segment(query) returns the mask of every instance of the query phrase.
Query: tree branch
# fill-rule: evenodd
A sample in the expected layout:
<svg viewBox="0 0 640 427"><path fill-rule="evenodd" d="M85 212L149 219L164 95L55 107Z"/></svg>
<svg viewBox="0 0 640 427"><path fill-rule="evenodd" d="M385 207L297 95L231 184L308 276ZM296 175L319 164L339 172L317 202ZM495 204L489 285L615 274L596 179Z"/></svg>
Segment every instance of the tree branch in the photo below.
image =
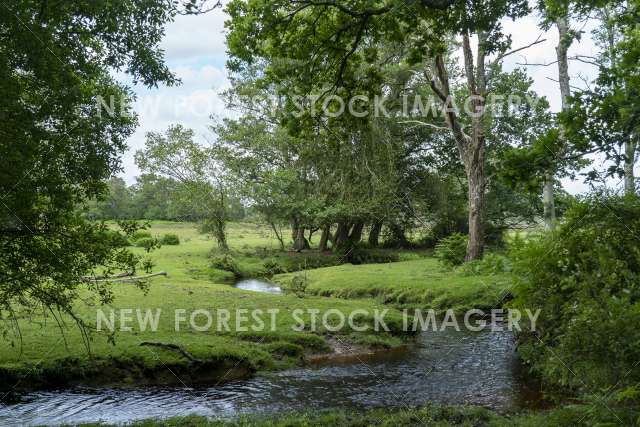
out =
<svg viewBox="0 0 640 427"><path fill-rule="evenodd" d="M542 43L546 41L546 39L541 39L542 35L539 35L537 39L533 42L529 44L513 50L504 53L498 56L494 61L494 62L498 62L502 60L506 57L513 54L529 48L535 45Z"/></svg>

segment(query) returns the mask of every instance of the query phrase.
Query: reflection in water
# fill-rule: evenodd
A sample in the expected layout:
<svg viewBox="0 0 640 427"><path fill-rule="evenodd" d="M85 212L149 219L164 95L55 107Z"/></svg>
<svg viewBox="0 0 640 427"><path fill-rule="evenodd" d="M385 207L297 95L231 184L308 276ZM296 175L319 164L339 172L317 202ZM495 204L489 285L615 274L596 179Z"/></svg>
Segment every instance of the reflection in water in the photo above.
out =
<svg viewBox="0 0 640 427"><path fill-rule="evenodd" d="M276 294L281 294L282 292L281 288L276 285L272 283L261 280L251 279L242 280L233 285L236 288L250 291L261 292Z"/></svg>
<svg viewBox="0 0 640 427"><path fill-rule="evenodd" d="M293 369L213 387L193 388L94 389L78 388L70 390L27 393L19 402L0 408L0 425L51 424L104 421L114 423L128 422L136 419L197 414L215 417L227 417L249 412L276 412L290 410L307 410L333 408L352 408L357 409L379 406L419 405L432 401L457 404L477 404L504 410L515 409L535 405L535 401L525 401L531 394L517 374L518 366L511 332L458 332L452 331L426 332L419 336L416 345L404 352L390 352L366 359L366 364L357 361L347 364Z"/></svg>

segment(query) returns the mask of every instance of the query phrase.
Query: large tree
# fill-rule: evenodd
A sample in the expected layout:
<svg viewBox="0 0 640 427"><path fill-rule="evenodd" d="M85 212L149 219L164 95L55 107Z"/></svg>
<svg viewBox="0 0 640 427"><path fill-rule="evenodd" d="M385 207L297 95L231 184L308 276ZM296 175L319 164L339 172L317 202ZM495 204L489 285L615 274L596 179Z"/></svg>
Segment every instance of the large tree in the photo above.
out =
<svg viewBox="0 0 640 427"><path fill-rule="evenodd" d="M125 0L114 2L87 0L57 2L32 0L0 3L0 97L2 104L0 111L0 302L0 308L14 314L16 310L34 308L72 313L72 302L84 277L98 267L124 266L134 261L112 246L104 225L87 223L76 211L76 206L89 198L99 196L105 191L105 180L120 169L120 156L124 150L126 138L132 133L136 122L125 106L131 96L129 90L110 77L110 70L125 71L136 81L148 86L178 83L164 63L162 51L159 46L166 25L177 13L186 12L179 3L165 0ZM119 107L114 110L96 108L103 101L110 106L112 98ZM104 301L110 295L103 285L94 284ZM188 0L188 9L193 11L198 8L194 1Z"/></svg>
<svg viewBox="0 0 640 427"><path fill-rule="evenodd" d="M471 2L449 0L410 2L402 0L385 2L375 2L362 0L345 2L302 0L298 1L254 0L246 2L237 0L229 3L227 10L232 19L227 23L230 30L227 41L232 58L229 63L231 70L240 72L260 61L266 61L265 79L280 85L289 96L317 94L321 97L336 94L347 96L368 91L373 95L379 86L380 74L375 60L380 53L379 44L408 40L413 44L410 55L414 61L426 61L425 69L433 78L430 86L444 107L446 124L464 165L468 187L469 244L467 250L467 260L481 257L484 244L485 139L484 100L488 94L491 65L488 58L493 54L493 62L499 62L508 52L508 39L502 35L500 20L505 17L517 17L527 12L526 2L491 1ZM464 119L452 107L452 103L463 100L455 98L452 79L447 64L447 47L452 38L461 40L466 94L471 99L470 132L464 129ZM478 36L474 53L472 35Z"/></svg>
<svg viewBox="0 0 640 427"><path fill-rule="evenodd" d="M188 207L190 213L200 218L202 230L212 234L217 241L219 248L226 251L228 247L225 230L227 218L228 188L219 164L214 158L210 149L201 146L194 141L194 131L179 125L172 125L164 133L148 132L146 136L145 149L136 151L135 160L139 168L145 172L155 174L172 179L180 183L172 197L180 204Z"/></svg>

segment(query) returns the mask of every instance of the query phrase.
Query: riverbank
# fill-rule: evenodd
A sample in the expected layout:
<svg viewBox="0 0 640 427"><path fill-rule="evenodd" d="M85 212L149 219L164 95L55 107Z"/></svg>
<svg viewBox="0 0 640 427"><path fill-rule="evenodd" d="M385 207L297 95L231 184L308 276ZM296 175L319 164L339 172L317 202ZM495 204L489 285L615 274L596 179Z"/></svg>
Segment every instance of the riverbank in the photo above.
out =
<svg viewBox="0 0 640 427"><path fill-rule="evenodd" d="M592 420L588 415L586 407L575 405L535 413L501 414L481 407L429 405L424 407L411 407L391 409L375 409L362 412L353 412L332 410L309 413L294 413L275 415L246 415L230 420L224 420L195 416L180 417L160 420L150 419L129 424L132 427L180 426L195 427L257 427L264 426L287 427L318 427L330 425L349 427L378 426L422 426L445 427L462 426L485 427L566 427L598 425L598 422L607 422L606 417L599 420ZM97 424L82 424L86 427Z"/></svg>
<svg viewBox="0 0 640 427"><path fill-rule="evenodd" d="M210 264L210 252L215 242L197 232L193 224L182 224L158 222L152 225L151 231L155 236L170 232L180 236L180 245L166 245L148 255L157 270L167 271L168 276L150 278L146 292L127 282L113 284L113 303L101 307L88 292L81 293L82 300L76 305L76 315L90 326L88 338L78 329L72 319L62 314L41 314L18 320L19 332L0 341L0 389L15 391L86 384L90 385L191 384L203 382L213 384L252 375L257 372L282 369L307 364L309 356L325 355L329 357L338 351L331 347L338 337L342 342L370 350L401 345L407 337L401 330L400 312L392 310L385 316L390 332L375 333L345 329L335 333L320 328L314 331L295 329L299 321L292 315L296 309L302 312L301 318L308 325L310 318L308 308L317 309L319 317L329 310L337 310L347 316L360 308L371 314L359 317L359 323L372 325L374 313L388 308L371 300L335 301L320 297L300 298L293 295L272 295L235 289L227 283L212 283L212 276L223 276L228 272L212 271ZM255 249L273 243L267 233L244 226L232 227L230 242L235 251L246 245ZM237 312L261 310L267 327L262 330L235 331ZM204 331L196 330L190 322L190 315L202 309L213 316L210 327ZM159 320L155 331L142 329L137 318L157 315ZM222 309L229 311L229 331L219 326L220 320L215 316ZM274 328L269 327L268 310L279 310ZM196 325L207 324L207 318L201 313L193 318ZM176 313L183 313L185 320L176 331ZM112 315L114 319L115 334L107 327ZM132 330L121 330L122 320L132 319L125 326ZM102 329L97 331L99 312L102 317ZM137 253L144 254L143 248L133 248Z"/></svg>
<svg viewBox="0 0 640 427"><path fill-rule="evenodd" d="M381 303L402 309L406 308L431 309L442 311L453 309L457 314L472 309L489 310L496 307L509 296L511 285L510 277L504 274L484 275L469 275L462 271L444 269L435 258L421 258L413 260L382 264L344 265L322 268L296 273L279 274L272 279L286 289L292 287L294 281L303 282L305 294L345 299L374 298Z"/></svg>

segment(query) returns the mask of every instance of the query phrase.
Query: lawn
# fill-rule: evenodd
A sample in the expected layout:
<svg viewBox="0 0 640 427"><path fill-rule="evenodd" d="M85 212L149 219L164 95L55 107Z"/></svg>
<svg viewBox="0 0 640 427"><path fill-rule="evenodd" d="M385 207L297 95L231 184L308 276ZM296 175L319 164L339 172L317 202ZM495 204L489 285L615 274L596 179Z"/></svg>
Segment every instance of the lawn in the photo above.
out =
<svg viewBox="0 0 640 427"><path fill-rule="evenodd" d="M374 297L383 303L402 308L432 308L438 310L454 309L458 313L474 308L488 309L496 306L509 289L511 283L508 275L468 275L461 271L444 269L435 258L420 258L422 259L382 264L371 264L355 265L347 264L295 273L280 274L273 279L287 288L295 280L306 282L306 294L337 297L343 299Z"/></svg>

